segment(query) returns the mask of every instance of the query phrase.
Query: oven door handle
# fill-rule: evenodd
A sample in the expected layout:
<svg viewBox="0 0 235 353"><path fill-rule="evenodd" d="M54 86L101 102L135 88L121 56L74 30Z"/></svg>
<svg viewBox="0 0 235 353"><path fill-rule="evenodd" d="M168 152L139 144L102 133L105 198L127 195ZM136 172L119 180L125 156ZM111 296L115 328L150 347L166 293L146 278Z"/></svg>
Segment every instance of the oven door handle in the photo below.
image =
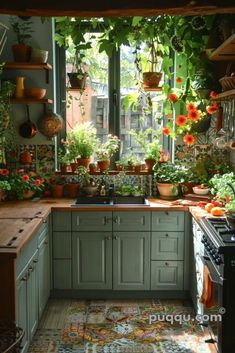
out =
<svg viewBox="0 0 235 353"><path fill-rule="evenodd" d="M213 266L209 257L207 256L200 256L201 259L205 267L206 266L207 266L209 270L209 276L212 282L221 285L223 285L223 277L222 277L217 273L213 267Z"/></svg>

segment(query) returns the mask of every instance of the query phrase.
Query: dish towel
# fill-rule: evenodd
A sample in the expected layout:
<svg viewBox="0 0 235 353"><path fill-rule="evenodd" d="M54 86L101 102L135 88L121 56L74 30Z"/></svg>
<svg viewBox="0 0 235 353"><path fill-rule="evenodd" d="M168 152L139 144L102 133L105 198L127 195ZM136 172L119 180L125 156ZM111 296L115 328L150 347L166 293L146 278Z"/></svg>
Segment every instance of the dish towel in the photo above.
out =
<svg viewBox="0 0 235 353"><path fill-rule="evenodd" d="M214 306L214 286L209 274L209 270L207 266L205 264L204 266L204 270L203 287L203 291L201 296L200 301L206 308L210 308L210 307Z"/></svg>

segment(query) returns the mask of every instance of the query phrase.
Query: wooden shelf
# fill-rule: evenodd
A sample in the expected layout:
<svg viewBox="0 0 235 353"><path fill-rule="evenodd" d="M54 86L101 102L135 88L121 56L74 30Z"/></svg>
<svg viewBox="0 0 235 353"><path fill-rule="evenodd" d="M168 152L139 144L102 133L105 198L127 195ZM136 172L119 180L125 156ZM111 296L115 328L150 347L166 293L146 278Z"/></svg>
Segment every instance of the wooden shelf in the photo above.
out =
<svg viewBox="0 0 235 353"><path fill-rule="evenodd" d="M40 99L26 98L11 98L11 103L14 104L51 104L54 102L50 99L46 99L48 98L38 100Z"/></svg>
<svg viewBox="0 0 235 353"><path fill-rule="evenodd" d="M153 175L153 172L150 172L146 170L142 170L144 171L138 172L125 171L125 175L139 175L137 176L146 175ZM70 171L66 172L56 171L56 174L65 175L69 176L70 175L79 175L79 172L74 172ZM110 175L116 175L123 172L124 171L109 170L108 173ZM89 174L94 176L97 175L102 175L104 174L99 171L95 171L97 172L89 172Z"/></svg>
<svg viewBox="0 0 235 353"><path fill-rule="evenodd" d="M233 34L214 51L212 53L209 57L210 60L215 61L234 61L235 59L235 34Z"/></svg>
<svg viewBox="0 0 235 353"><path fill-rule="evenodd" d="M52 68L52 66L50 64L46 63L39 63L21 62L8 62L4 64L4 69L19 70L45 70L45 76L46 82L48 85L49 81L49 70L53 69Z"/></svg>
<svg viewBox="0 0 235 353"><path fill-rule="evenodd" d="M235 89L230 90L220 93L212 100L219 101L223 101L233 99L235 96Z"/></svg>
<svg viewBox="0 0 235 353"><path fill-rule="evenodd" d="M8 62L4 64L4 69L12 69L29 70L43 70L43 69L47 70L51 70L52 68L52 66L50 64L46 63L39 63L21 62Z"/></svg>

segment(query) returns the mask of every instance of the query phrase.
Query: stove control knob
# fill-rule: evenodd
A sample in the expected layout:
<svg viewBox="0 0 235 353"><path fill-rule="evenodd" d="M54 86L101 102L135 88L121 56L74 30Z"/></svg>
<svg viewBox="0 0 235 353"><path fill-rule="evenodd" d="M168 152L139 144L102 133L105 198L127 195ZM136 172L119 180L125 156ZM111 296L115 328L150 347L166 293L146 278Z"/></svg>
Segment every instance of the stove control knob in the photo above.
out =
<svg viewBox="0 0 235 353"><path fill-rule="evenodd" d="M218 266L219 265L221 264L221 258L220 257L216 257L215 262Z"/></svg>

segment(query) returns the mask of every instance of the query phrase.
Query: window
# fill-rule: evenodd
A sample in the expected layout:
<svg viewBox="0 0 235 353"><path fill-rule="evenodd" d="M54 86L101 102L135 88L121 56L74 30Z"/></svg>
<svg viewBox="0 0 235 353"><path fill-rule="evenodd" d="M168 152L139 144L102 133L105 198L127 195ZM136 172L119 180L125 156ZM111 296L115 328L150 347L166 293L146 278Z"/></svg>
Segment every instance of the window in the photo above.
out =
<svg viewBox="0 0 235 353"><path fill-rule="evenodd" d="M65 53L66 65L66 86L67 104L65 113L66 119L66 131L71 130L78 123L86 121L92 121L97 130L97 134L100 139L105 141L107 134L111 133L119 136L121 141L120 158L128 154L137 154L143 161L143 152L131 134L131 130L142 131L148 128L153 128L155 131L162 127L164 110L161 91L141 92L137 83L138 71L136 66L134 49L127 46L122 46L120 50L114 52L110 59L104 52L99 53L96 43L96 34L92 32L92 48L87 50L82 62L82 70L87 73L85 89L71 87L72 82L69 78L71 72L75 71L75 64L72 59L73 53L73 48L69 48ZM164 149L169 150L168 140L166 137L162 142Z"/></svg>

